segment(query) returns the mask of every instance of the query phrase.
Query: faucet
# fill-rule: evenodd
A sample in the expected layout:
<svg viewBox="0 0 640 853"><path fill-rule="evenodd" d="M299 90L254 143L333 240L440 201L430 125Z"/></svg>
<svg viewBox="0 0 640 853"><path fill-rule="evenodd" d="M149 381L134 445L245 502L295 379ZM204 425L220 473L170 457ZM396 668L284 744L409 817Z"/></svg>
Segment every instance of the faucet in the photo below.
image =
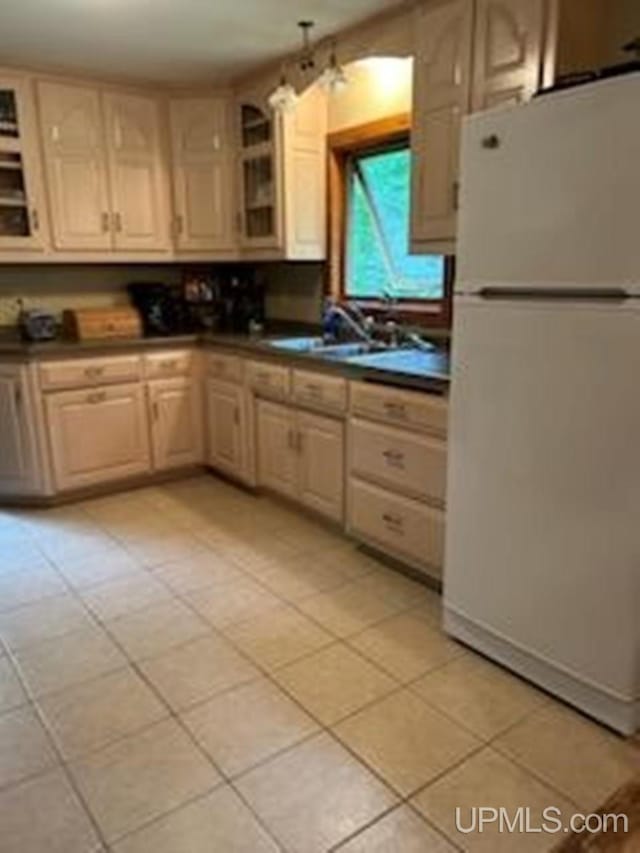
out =
<svg viewBox="0 0 640 853"><path fill-rule="evenodd" d="M373 344L373 325L368 318L364 316L360 308L351 304L344 306L339 303L332 300L328 300L325 306L323 318L323 326L326 332L335 333L332 329L332 320L338 318L344 322L357 338L369 344Z"/></svg>

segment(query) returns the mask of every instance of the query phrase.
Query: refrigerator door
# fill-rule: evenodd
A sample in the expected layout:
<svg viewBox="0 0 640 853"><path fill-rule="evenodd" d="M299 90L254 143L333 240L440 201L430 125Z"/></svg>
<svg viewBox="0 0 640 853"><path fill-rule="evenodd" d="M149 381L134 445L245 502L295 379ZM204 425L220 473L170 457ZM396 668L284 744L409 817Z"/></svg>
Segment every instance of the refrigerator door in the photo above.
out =
<svg viewBox="0 0 640 853"><path fill-rule="evenodd" d="M618 289L640 294L640 240L638 236L640 185L640 73L549 95L522 106L480 113L466 120L463 132L456 291L477 292L485 286Z"/></svg>
<svg viewBox="0 0 640 853"><path fill-rule="evenodd" d="M447 528L444 580L445 627L464 623L470 631L450 631L473 645L476 630L488 640L480 649L491 655L494 648L511 648L518 653L493 655L517 670L522 661L534 662L524 673L596 716L607 717L598 704L640 709L640 353L640 300L629 300L623 305L596 304L488 302L474 297L457 298L454 331L454 366L450 408ZM548 673L566 674L575 689L565 691L563 684ZM630 728L609 715L610 725Z"/></svg>

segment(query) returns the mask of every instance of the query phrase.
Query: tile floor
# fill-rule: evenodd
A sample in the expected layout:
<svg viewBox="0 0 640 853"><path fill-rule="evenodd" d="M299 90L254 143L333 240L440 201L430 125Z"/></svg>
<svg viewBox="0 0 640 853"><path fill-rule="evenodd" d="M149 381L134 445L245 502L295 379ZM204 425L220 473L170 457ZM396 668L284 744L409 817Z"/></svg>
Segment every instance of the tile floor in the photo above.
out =
<svg viewBox="0 0 640 853"><path fill-rule="evenodd" d="M443 636L439 628L439 597L367 556L335 533L266 498L257 498L213 478L203 477L51 510L0 512L0 853L90 853L203 853L341 850L345 852L543 851L558 843L554 835L463 834L455 831L454 808L478 806L558 806L565 814L592 809L640 769L639 750Z"/></svg>

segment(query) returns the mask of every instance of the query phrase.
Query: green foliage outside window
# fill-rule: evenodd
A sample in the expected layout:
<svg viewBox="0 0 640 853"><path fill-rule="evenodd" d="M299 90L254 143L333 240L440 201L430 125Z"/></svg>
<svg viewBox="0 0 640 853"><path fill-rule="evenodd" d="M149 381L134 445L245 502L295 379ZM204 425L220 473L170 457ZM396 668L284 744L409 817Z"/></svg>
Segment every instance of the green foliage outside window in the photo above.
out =
<svg viewBox="0 0 640 853"><path fill-rule="evenodd" d="M346 253L346 295L353 298L380 298L386 296L399 299L440 299L444 296L445 258L441 255L409 255L410 149L406 146L357 155L351 159L347 186L348 209Z"/></svg>

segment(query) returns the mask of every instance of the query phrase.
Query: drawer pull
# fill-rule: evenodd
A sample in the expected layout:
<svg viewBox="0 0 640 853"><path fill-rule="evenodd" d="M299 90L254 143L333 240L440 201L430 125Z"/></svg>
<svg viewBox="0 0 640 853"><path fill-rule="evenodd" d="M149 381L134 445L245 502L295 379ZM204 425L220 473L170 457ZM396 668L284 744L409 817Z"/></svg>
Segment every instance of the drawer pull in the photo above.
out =
<svg viewBox="0 0 640 853"><path fill-rule="evenodd" d="M404 522L402 518L393 514L384 512L382 516L383 522L394 532L399 533L403 533Z"/></svg>
<svg viewBox="0 0 640 853"><path fill-rule="evenodd" d="M106 392L95 392L87 395L87 402L90 404L98 404L104 402L106 399Z"/></svg>
<svg viewBox="0 0 640 853"><path fill-rule="evenodd" d="M390 416L402 419L407 419L407 410L405 404L394 401L384 401L384 407L386 411Z"/></svg>
<svg viewBox="0 0 640 853"><path fill-rule="evenodd" d="M312 397L317 399L321 399L323 395L322 387L317 384L311 383L307 383L305 387L308 394Z"/></svg>
<svg viewBox="0 0 640 853"><path fill-rule="evenodd" d="M404 453L398 450L389 449L384 451L382 455L384 456L387 463L390 466L403 469L404 467Z"/></svg>
<svg viewBox="0 0 640 853"><path fill-rule="evenodd" d="M162 369L167 370L172 370L176 368L177 366L177 361L175 360L166 360L161 362L161 365Z"/></svg>
<svg viewBox="0 0 640 853"><path fill-rule="evenodd" d="M85 369L85 375L87 378L94 379L101 377L104 373L104 367L92 366Z"/></svg>

